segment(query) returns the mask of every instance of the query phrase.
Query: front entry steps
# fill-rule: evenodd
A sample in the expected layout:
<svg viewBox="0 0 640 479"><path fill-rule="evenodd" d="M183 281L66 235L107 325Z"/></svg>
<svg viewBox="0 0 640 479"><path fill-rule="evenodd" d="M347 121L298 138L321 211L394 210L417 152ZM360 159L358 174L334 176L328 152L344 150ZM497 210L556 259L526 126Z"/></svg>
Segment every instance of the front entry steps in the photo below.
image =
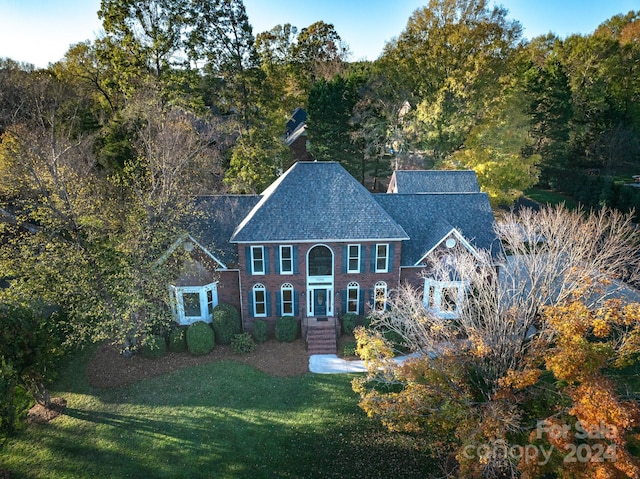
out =
<svg viewBox="0 0 640 479"><path fill-rule="evenodd" d="M329 316L328 318L309 318L305 338L307 346L307 351L310 355L319 354L337 354L337 319Z"/></svg>

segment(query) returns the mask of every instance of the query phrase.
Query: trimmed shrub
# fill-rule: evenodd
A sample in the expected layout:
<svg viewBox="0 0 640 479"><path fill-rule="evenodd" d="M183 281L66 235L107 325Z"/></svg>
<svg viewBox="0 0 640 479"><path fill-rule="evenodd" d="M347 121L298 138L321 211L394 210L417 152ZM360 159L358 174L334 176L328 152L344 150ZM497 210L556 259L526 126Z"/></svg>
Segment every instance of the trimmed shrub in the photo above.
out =
<svg viewBox="0 0 640 479"><path fill-rule="evenodd" d="M342 346L342 356L346 357L350 357L357 356L356 352L357 346L358 348L358 343L354 341L348 341L350 342L344 344L344 346Z"/></svg>
<svg viewBox="0 0 640 479"><path fill-rule="evenodd" d="M296 338L298 334L298 322L296 318L291 316L285 316L277 318L275 328L275 336L278 341L283 342L293 342Z"/></svg>
<svg viewBox="0 0 640 479"><path fill-rule="evenodd" d="M214 333L213 329L206 323L202 321L197 321L188 327L186 335L187 347L190 353L194 355L201 355L208 354L213 348L215 344Z"/></svg>
<svg viewBox="0 0 640 479"><path fill-rule="evenodd" d="M244 332L246 333L242 333L234 335L231 341L231 346L234 353L239 354L246 354L251 352L255 350L256 344L253 338L250 333Z"/></svg>
<svg viewBox="0 0 640 479"><path fill-rule="evenodd" d="M169 349L173 352L184 352L187 350L186 335L186 328L178 328L171 331L169 339Z"/></svg>
<svg viewBox="0 0 640 479"><path fill-rule="evenodd" d="M163 336L155 335L154 336L150 336L145 339L142 344L141 349L142 356L151 359L156 359L161 357L166 354L167 350L166 340Z"/></svg>
<svg viewBox="0 0 640 479"><path fill-rule="evenodd" d="M342 329L345 334L352 334L356 326L357 322L357 315L354 313L348 313L343 316L342 321Z"/></svg>
<svg viewBox="0 0 640 479"><path fill-rule="evenodd" d="M212 326L218 343L226 345L230 344L234 335L241 333L241 325L240 316L236 308L232 305L221 303L216 306L213 311L213 319Z"/></svg>
<svg viewBox="0 0 640 479"><path fill-rule="evenodd" d="M268 330L267 325L264 321L260 320L255 320L253 327L253 337L257 343L265 343L268 339Z"/></svg>

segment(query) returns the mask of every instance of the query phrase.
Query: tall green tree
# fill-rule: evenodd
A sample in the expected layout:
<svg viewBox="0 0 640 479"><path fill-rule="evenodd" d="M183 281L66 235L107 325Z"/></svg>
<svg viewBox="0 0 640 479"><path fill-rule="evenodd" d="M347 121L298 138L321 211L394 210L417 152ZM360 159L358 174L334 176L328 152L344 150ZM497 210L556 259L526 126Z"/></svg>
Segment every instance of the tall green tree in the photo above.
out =
<svg viewBox="0 0 640 479"><path fill-rule="evenodd" d="M179 55L182 45L182 39L187 2L183 0L128 0L122 1L102 0L97 16L102 20L104 30L113 43L111 61L122 70L132 68L139 69L138 74L145 70L159 78L169 71L172 66L181 62Z"/></svg>
<svg viewBox="0 0 640 479"><path fill-rule="evenodd" d="M304 28L299 32L293 50L294 57L297 68L297 74L307 80L309 85L321 79L330 80L337 74L342 72L349 55L348 45L343 41L333 25L322 21L318 21Z"/></svg>
<svg viewBox="0 0 640 479"><path fill-rule="evenodd" d="M338 161L355 177L364 182L363 172L359 165L361 154L352 137L353 128L352 120L353 110L359 99L358 94L359 81L355 77L345 78L337 75L333 80L328 81L323 79L316 82L311 89L309 96L307 130L309 142L309 151L314 159L321 161Z"/></svg>
<svg viewBox="0 0 640 479"><path fill-rule="evenodd" d="M258 57L255 47L255 39L242 0L195 0L190 2L189 17L189 30L187 34L186 44L191 62L204 62L203 70L208 76L221 80L219 87L223 90L216 105L224 113L235 112L239 115L246 131L249 127L254 116L253 107L256 101L256 91L261 75Z"/></svg>
<svg viewBox="0 0 640 479"><path fill-rule="evenodd" d="M470 131L465 141L463 148L455 152L446 163L453 168L473 169L476 173L482 190L488 193L493 205L511 205L527 189L535 185L538 181L540 155L532 152L529 134L531 123L525 112L524 98L521 87L515 85L503 90L500 99Z"/></svg>
<svg viewBox="0 0 640 479"><path fill-rule="evenodd" d="M216 121L165 103L161 93L152 88L129 104L128 112L135 156L120 171L106 172L98 167L91 135L79 133L76 100L73 89L48 73L36 76L21 105L29 113L7 128L0 141L0 206L3 212L1 227L4 240L0 248L0 277L10 279L9 287L0 291L1 300L28 303L34 298L60 306L69 318L68 341L72 343L110 339L124 348L135 347L134 339L161 330L170 319L167 285L174 270L152 266L180 232L180 217L189 208L188 195L216 191L221 173L215 170L222 153L219 149L228 136Z"/></svg>
<svg viewBox="0 0 640 479"><path fill-rule="evenodd" d="M412 121L406 124L412 134L414 143L424 150L437 162L444 160L447 156L461 147L467 134L484 111L486 102L496 97L496 88L500 88L501 78L507 74L508 61L520 38L521 28L519 23L507 19L507 11L501 7L489 8L487 0L431 0L427 6L415 11L410 18L404 31L386 47L381 61L399 73L409 87L412 97L405 99L416 106Z"/></svg>
<svg viewBox="0 0 640 479"><path fill-rule="evenodd" d="M543 178L548 181L554 169L566 167L569 154L570 126L573 114L572 107L572 99L567 76L561 63L549 56L541 67L531 62L528 69L524 72L525 94L528 99L528 104L524 109L530 116L532 123L530 133L534 140L528 153L540 155L542 167Z"/></svg>

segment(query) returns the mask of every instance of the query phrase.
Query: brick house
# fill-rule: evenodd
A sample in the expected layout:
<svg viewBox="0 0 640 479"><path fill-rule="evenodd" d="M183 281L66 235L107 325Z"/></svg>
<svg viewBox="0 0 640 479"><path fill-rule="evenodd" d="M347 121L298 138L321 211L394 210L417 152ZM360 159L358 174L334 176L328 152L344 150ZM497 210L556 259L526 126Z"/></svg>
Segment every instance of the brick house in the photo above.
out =
<svg viewBox="0 0 640 479"><path fill-rule="evenodd" d="M251 330L256 319L264 320L272 329L277 317L289 315L299 318L304 336L317 327L339 328L338 320L346 313L365 314L372 308L385 308L390 292L405 280L439 298L442 291L451 291L455 285L430 283L423 275L429 254L460 244L471 250L498 248L493 228L493 216L487 195L480 191L473 171L395 171L386 194L371 194L337 162L297 162L260 195L224 195L196 198L197 218L193 218L184 237L177 242L190 252L192 258L186 271L171 287L174 313L179 324L188 324L200 320L211 321L211 309L219 302L232 303L240 310L244 329ZM441 314L452 315L456 311L449 306ZM461 295L465 289L459 284L457 290Z"/></svg>

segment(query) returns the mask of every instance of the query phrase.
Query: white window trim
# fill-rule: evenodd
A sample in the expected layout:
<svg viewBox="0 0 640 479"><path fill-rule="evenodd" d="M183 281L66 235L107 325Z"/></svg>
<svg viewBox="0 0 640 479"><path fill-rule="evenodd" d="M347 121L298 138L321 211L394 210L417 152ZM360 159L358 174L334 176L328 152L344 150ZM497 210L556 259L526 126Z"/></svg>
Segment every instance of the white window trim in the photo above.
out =
<svg viewBox="0 0 640 479"><path fill-rule="evenodd" d="M281 303L280 308L280 312L282 316L295 316L295 293L294 286L290 283L283 283L280 289L281 296L280 299ZM284 308L285 301L284 298L284 291L291 291L291 313L285 313Z"/></svg>
<svg viewBox="0 0 640 479"><path fill-rule="evenodd" d="M253 317L267 317L267 294L265 286L261 283L257 283L252 287L253 305ZM261 304L264 304L264 313L258 313L256 307L258 303L256 294L258 291L262 291L264 300Z"/></svg>
<svg viewBox="0 0 640 479"><path fill-rule="evenodd" d="M387 306L388 294L387 283L383 281L379 281L374 285L374 290L373 307L374 311L385 311ZM384 300L381 309L378 309L378 304L377 299L379 290L383 290Z"/></svg>
<svg viewBox="0 0 640 479"><path fill-rule="evenodd" d="M348 244L347 247L347 273L360 273L361 253L361 244ZM356 259L356 269L350 269L351 259ZM354 247L357 249L357 256L352 258L351 253L351 248Z"/></svg>
<svg viewBox="0 0 640 479"><path fill-rule="evenodd" d="M198 321L203 321L208 323L212 322L213 315L209 312L208 292L212 291L212 304L214 308L218 304L217 285L217 281L203 286L171 286L171 304L175 319L180 325L188 325ZM199 294L201 316L185 316L183 293L192 294Z"/></svg>
<svg viewBox="0 0 640 479"><path fill-rule="evenodd" d="M253 275L264 275L266 270L265 265L265 253L264 246L250 246L251 255L250 253L251 259L251 271ZM255 266L257 260L254 255L254 251L259 250L261 251L261 259L262 267L261 271L256 270Z"/></svg>
<svg viewBox="0 0 640 479"><path fill-rule="evenodd" d="M350 282L347 286L347 293L346 312L351 313L360 314L359 308L360 298L360 285L356 282ZM355 311L349 311L350 297L349 293L353 290L357 291L356 292L355 305Z"/></svg>
<svg viewBox="0 0 640 479"><path fill-rule="evenodd" d="M280 261L280 274L293 274L294 269L293 260L294 262L293 255L293 246L287 245L282 245L279 247L280 253L279 257ZM290 263L290 269L285 271L283 260L284 259L283 254L283 249L288 248L290 255L289 259Z"/></svg>
<svg viewBox="0 0 640 479"><path fill-rule="evenodd" d="M426 309L444 319L457 319L460 315L460 307L463 303L467 288L467 283L462 281L437 281L426 277L423 298L423 303ZM458 293L455 302L455 307L453 311L441 310L442 298L442 291L447 288L457 288ZM430 298L429 291L433 286L433 305L430 305Z"/></svg>
<svg viewBox="0 0 640 479"><path fill-rule="evenodd" d="M389 262L389 246L388 242L383 244L376 244L375 251L375 273L384 273L388 272ZM379 251L380 247L385 247L386 252L384 257L385 263L384 269L378 269L378 260L384 258L381 256L379 256Z"/></svg>

